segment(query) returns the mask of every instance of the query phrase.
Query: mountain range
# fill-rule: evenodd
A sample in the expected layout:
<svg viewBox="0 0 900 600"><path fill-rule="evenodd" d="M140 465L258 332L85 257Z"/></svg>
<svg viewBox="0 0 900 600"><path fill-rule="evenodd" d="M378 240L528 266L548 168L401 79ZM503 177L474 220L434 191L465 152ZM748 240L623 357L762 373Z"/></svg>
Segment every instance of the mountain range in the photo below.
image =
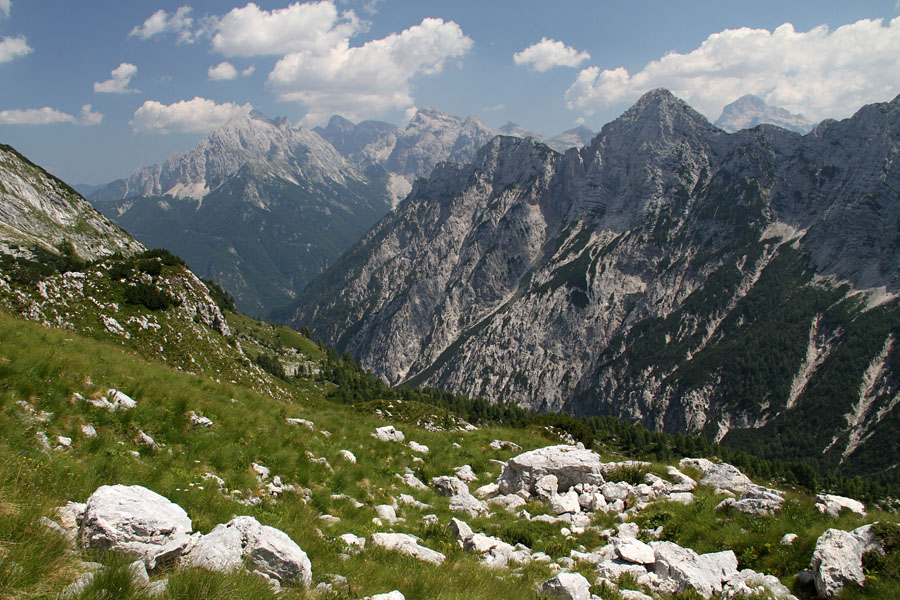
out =
<svg viewBox="0 0 900 600"><path fill-rule="evenodd" d="M900 274L900 174L895 159L900 138L900 99L864 107L849 120L822 122L806 137L768 124L728 135L666 90L654 90L600 132L590 146L560 154L533 140L498 136L480 150L473 165L441 164L391 213L309 287L294 310L282 316L352 355L391 384L426 384L494 402L583 415L609 414L664 431L693 431L770 456L788 456L857 473L892 473L899 465L885 464L884 455L896 456L899 419L897 390Z"/></svg>
<svg viewBox="0 0 900 600"><path fill-rule="evenodd" d="M132 175L104 186L84 188L93 205L148 246L169 248L184 258L196 272L223 285L235 298L239 309L262 316L293 301L306 283L325 269L409 192L415 179L428 176L435 165L443 161L470 163L479 148L500 132L486 126L476 117L461 118L423 107L404 129L383 122L367 121L357 124L335 115L326 126L311 130L293 126L284 119L271 120L258 112L236 118L206 136L195 149L170 156L165 163L136 170ZM583 128L557 136L557 144L580 144L591 132Z"/></svg>

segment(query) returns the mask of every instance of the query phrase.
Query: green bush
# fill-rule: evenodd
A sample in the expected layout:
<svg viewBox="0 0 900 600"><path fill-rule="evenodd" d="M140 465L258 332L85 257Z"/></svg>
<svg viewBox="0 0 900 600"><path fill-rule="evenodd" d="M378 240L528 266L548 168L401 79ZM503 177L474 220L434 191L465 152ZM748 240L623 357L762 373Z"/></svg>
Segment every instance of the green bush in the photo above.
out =
<svg viewBox="0 0 900 600"><path fill-rule="evenodd" d="M164 310L170 307L180 305L180 301L164 291L151 284L141 283L125 287L125 299L127 303L137 305L142 305L151 310Z"/></svg>

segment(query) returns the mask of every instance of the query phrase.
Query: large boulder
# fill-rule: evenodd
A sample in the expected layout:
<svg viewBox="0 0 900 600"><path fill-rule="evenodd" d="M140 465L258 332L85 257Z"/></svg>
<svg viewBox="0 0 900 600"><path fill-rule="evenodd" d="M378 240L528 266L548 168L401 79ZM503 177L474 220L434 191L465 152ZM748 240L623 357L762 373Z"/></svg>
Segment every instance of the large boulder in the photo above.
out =
<svg viewBox="0 0 900 600"><path fill-rule="evenodd" d="M731 550L700 555L690 549L684 548L672 542L650 542L655 555L654 571L661 581L661 586L672 593L693 589L705 598L722 593L724 582L739 572L737 558Z"/></svg>
<svg viewBox="0 0 900 600"><path fill-rule="evenodd" d="M735 467L727 463L715 463L707 459L697 458L683 458L679 463L680 468L692 467L700 471L703 475L699 482L700 484L731 491L737 493L743 493L754 483Z"/></svg>
<svg viewBox="0 0 900 600"><path fill-rule="evenodd" d="M820 598L831 598L840 593L848 583L863 585L865 581L865 575L862 564L863 555L869 551L878 549L878 545L871 530L871 525L866 525L849 532L836 529L829 529L822 534L817 541L811 563L811 568L817 593Z"/></svg>
<svg viewBox="0 0 900 600"><path fill-rule="evenodd" d="M143 559L148 569L152 570L164 563L170 562L179 556L191 540L192 525L191 520L183 509L166 498L142 486L106 485L99 488L88 498L81 521L78 537L83 547L133 554Z"/></svg>
<svg viewBox="0 0 900 600"><path fill-rule="evenodd" d="M239 516L224 524L217 525L209 534L202 536L196 544L183 559L186 563L214 571L229 572L241 567L245 560L249 568L281 584L301 584L308 587L312 581L311 564L305 552L286 534L278 529L260 524L254 517Z"/></svg>
<svg viewBox="0 0 900 600"><path fill-rule="evenodd" d="M563 600L589 600L591 597L589 581L582 575L578 573L561 573L540 585L538 591L552 598L557 598Z"/></svg>
<svg viewBox="0 0 900 600"><path fill-rule="evenodd" d="M862 516L866 516L865 506L862 502L846 497L835 495L825 494L821 494L816 496L816 508L822 513L835 518L839 516L842 510L846 509L858 515Z"/></svg>
<svg viewBox="0 0 900 600"><path fill-rule="evenodd" d="M771 515L780 510L784 502L784 495L781 491L753 484L751 484L737 501L732 498L727 498L720 503L717 509L728 507L752 516L764 516Z"/></svg>
<svg viewBox="0 0 900 600"><path fill-rule="evenodd" d="M600 485L604 483L603 474L603 464L599 455L590 450L567 445L557 445L526 452L510 459L503 468L498 482L501 494L509 494L524 490L532 494L536 493L535 485L540 479L548 475L554 475L557 479L558 492L565 492L575 485L581 483Z"/></svg>

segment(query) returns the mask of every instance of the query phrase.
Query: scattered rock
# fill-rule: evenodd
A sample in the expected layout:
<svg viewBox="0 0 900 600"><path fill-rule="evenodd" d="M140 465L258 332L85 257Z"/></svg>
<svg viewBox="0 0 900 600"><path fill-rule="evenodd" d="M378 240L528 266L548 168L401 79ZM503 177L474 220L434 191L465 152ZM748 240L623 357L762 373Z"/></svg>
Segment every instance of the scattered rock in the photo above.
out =
<svg viewBox="0 0 900 600"><path fill-rule="evenodd" d="M413 557L417 559L439 565L444 561L446 557L440 553L418 544L418 539L411 535L399 533L376 533L371 535L371 542L375 545L390 550L396 551Z"/></svg>
<svg viewBox="0 0 900 600"><path fill-rule="evenodd" d="M394 508L390 505L378 505L374 507L377 517L383 521L385 521L390 524L392 524L397 521L397 516Z"/></svg>
<svg viewBox="0 0 900 600"><path fill-rule="evenodd" d="M787 533L782 537L780 541L780 545L787 546L793 545L799 535L792 533Z"/></svg>
<svg viewBox="0 0 900 600"><path fill-rule="evenodd" d="M478 516L489 512L489 508L487 504L466 492L467 493L454 495L450 498L449 507L452 512L464 512L474 518Z"/></svg>
<svg viewBox="0 0 900 600"><path fill-rule="evenodd" d="M469 490L467 484L458 478L453 476L441 476L432 478L431 482L438 494L446 496L465 495L469 495Z"/></svg>
<svg viewBox="0 0 900 600"><path fill-rule="evenodd" d="M418 443L414 441L409 441L408 446L412 451L423 454L429 454L429 447L426 445Z"/></svg>
<svg viewBox="0 0 900 600"><path fill-rule="evenodd" d="M338 452L339 457L348 462L352 464L356 464L357 460L355 456L350 450L343 449Z"/></svg>
<svg viewBox="0 0 900 600"><path fill-rule="evenodd" d="M656 562L654 550L647 544L636 539L630 538L619 542L615 546L618 556L624 561L631 563L647 565L651 565Z"/></svg>
<svg viewBox="0 0 900 600"><path fill-rule="evenodd" d="M513 451L517 451L522 450L520 446L512 442L508 441L494 440L490 443L490 447L495 450L500 450L505 448L509 449Z"/></svg>
<svg viewBox="0 0 900 600"><path fill-rule="evenodd" d="M281 530L260 524L254 517L239 516L224 524L217 525L209 534L200 537L184 558L187 564L221 572L229 572L241 567L245 560L248 568L279 584L298 583L308 587L311 582L311 565L306 553Z"/></svg>
<svg viewBox="0 0 900 600"><path fill-rule="evenodd" d="M538 591L551 597L566 600L590 600L591 596L590 591L590 584L584 576L578 573L561 573L540 585Z"/></svg>
<svg viewBox="0 0 900 600"><path fill-rule="evenodd" d="M477 480L478 478L470 465L462 465L464 466L457 467L454 471L455 476L462 481L467 483L472 482Z"/></svg>
<svg viewBox="0 0 900 600"><path fill-rule="evenodd" d="M83 547L135 554L141 557L150 570L177 557L189 543L192 526L191 520L183 509L162 496L146 488L139 486L112 485L99 487L87 501L78 536Z"/></svg>
<svg viewBox="0 0 900 600"><path fill-rule="evenodd" d="M656 560L654 566L655 573L672 593L692 589L707 598L715 594L721 594L724 581L738 573L738 561L732 550L700 555L690 549L683 548L671 542L650 542L654 551Z"/></svg>
<svg viewBox="0 0 900 600"><path fill-rule="evenodd" d="M302 426L306 427L310 430L314 430L314 424L312 421L300 418L286 418L286 423L292 425Z"/></svg>
<svg viewBox="0 0 900 600"><path fill-rule="evenodd" d="M699 470L703 475L699 482L700 484L724 489L739 493L743 493L749 486L753 485L751 480L742 473L735 467L726 463L715 463L707 459L699 458L682 458L678 466L683 469L689 467Z"/></svg>
<svg viewBox="0 0 900 600"><path fill-rule="evenodd" d="M213 421L206 417L197 415L194 411L190 411L188 414L190 421L193 426L210 427L214 425Z"/></svg>
<svg viewBox="0 0 900 600"><path fill-rule="evenodd" d="M109 398L108 402L112 405L113 410L126 410L135 408L137 406L137 402L121 391L112 388L108 390L107 394Z"/></svg>
<svg viewBox="0 0 900 600"><path fill-rule="evenodd" d="M391 425L376 428L376 429L372 436L382 441L389 442L403 442L405 438L404 434Z"/></svg>
<svg viewBox="0 0 900 600"><path fill-rule="evenodd" d="M555 445L524 453L510 459L505 465L498 482L502 494L515 493L522 490L535 494L535 485L538 480L547 475L553 475L557 477L559 491L567 491L577 483L604 484L602 473L603 469L600 456L592 451L566 445Z"/></svg>
<svg viewBox="0 0 900 600"><path fill-rule="evenodd" d="M80 430L81 428L82 433L85 437L92 438L97 437L97 431L92 425L88 424L82 424Z"/></svg>
<svg viewBox="0 0 900 600"><path fill-rule="evenodd" d="M816 508L822 513L835 518L839 516L841 511L846 509L861 516L866 516L865 506L863 503L853 499L836 495L822 494L816 496Z"/></svg>
<svg viewBox="0 0 900 600"><path fill-rule="evenodd" d="M811 568L817 593L820 598L831 598L840 593L848 583L854 583L861 586L866 582L862 564L862 557L865 552L877 549L878 545L871 531L871 525L866 525L849 532L836 529L828 529L817 540L811 563Z"/></svg>
<svg viewBox="0 0 900 600"><path fill-rule="evenodd" d="M404 596L400 591L394 590L387 593L379 594L369 597L367 597L363 600L405 600Z"/></svg>

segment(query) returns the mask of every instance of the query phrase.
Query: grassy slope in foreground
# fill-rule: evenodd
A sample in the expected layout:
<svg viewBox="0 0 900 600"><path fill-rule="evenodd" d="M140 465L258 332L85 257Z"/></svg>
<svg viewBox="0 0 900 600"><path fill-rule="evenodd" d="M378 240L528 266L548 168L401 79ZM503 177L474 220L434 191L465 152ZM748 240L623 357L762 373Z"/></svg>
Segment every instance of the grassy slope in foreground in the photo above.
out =
<svg viewBox="0 0 900 600"><path fill-rule="evenodd" d="M399 588L409 599L536 598L535 585L551 575L547 567L533 563L518 572L487 570L456 547L445 528L421 525L424 512L435 512L443 525L449 520L448 500L430 491L412 492L394 478L408 466L424 481L467 463L481 476L476 486L495 479L499 469L490 459L508 459L512 451L492 451L487 444L494 438L511 439L526 450L558 442L544 429L481 429L470 432L428 432L405 424L406 436L432 448L422 463L406 446L376 441L369 433L384 421L326 401L313 391L302 402L275 400L242 387L178 371L123 351L118 345L32 324L0 313L0 515L0 598L54 598L79 572L79 560L100 560L112 566L98 586L116 590L115 598L143 598L140 591L130 589L127 577L115 577L125 568L121 558L68 553L62 540L36 522L67 500L82 501L102 483L140 484L166 496L187 510L197 530L205 533L234 514L248 514L287 533L311 556L315 583L334 573L348 577L348 589L329 595L289 588L280 598L358 598ZM791 586L795 573L808 564L816 537L829 526L851 529L863 521L846 515L835 523L822 520L807 497L778 517L753 519L716 513L711 493L701 493L694 507L665 505L645 516L666 526L667 536L703 551L734 549L743 566L774 573ZM434 508L426 511L405 507L395 530L420 535L424 544L448 555L448 561L437 567L372 548L343 561L344 546L334 538L348 531L364 537L378 530L372 522L374 507L401 493L411 493ZM553 525L518 522L501 510L470 522L475 529L561 557L580 546L591 549L603 544L596 531L569 540ZM180 568L172 572L166 598L268 598L272 593L251 574L216 575ZM245 506L236 501L259 493L250 463L263 463L286 482L310 489L305 503L299 495L286 494L279 502ZM118 387L139 401L136 410L112 413L71 399L75 391L86 397ZM891 598L898 588L897 578L875 577L867 587L865 597ZM59 434L73 439L71 451L43 451L35 438L40 429L54 442ZM215 423L211 429L191 427L189 410L208 417ZM226 496L202 475L215 472L237 496ZM152 436L161 447L155 451L134 442L140 430ZM794 547L779 546L776 541L787 531L801 534ZM286 416L313 420L314 430L286 424ZM357 464L346 463L337 454L344 447L358 456ZM309 460L306 452L328 459L335 471ZM85 438L80 425L94 424L99 437ZM367 505L359 510L337 494L348 494ZM331 526L317 518L325 513L340 517L340 522ZM527 508L534 514L547 508L533 502ZM25 417L24 400L39 418ZM867 520L895 518L873 512ZM578 565L579 570L591 576L592 565ZM96 588L80 598L100 598ZM850 589L845 597L862 597Z"/></svg>

